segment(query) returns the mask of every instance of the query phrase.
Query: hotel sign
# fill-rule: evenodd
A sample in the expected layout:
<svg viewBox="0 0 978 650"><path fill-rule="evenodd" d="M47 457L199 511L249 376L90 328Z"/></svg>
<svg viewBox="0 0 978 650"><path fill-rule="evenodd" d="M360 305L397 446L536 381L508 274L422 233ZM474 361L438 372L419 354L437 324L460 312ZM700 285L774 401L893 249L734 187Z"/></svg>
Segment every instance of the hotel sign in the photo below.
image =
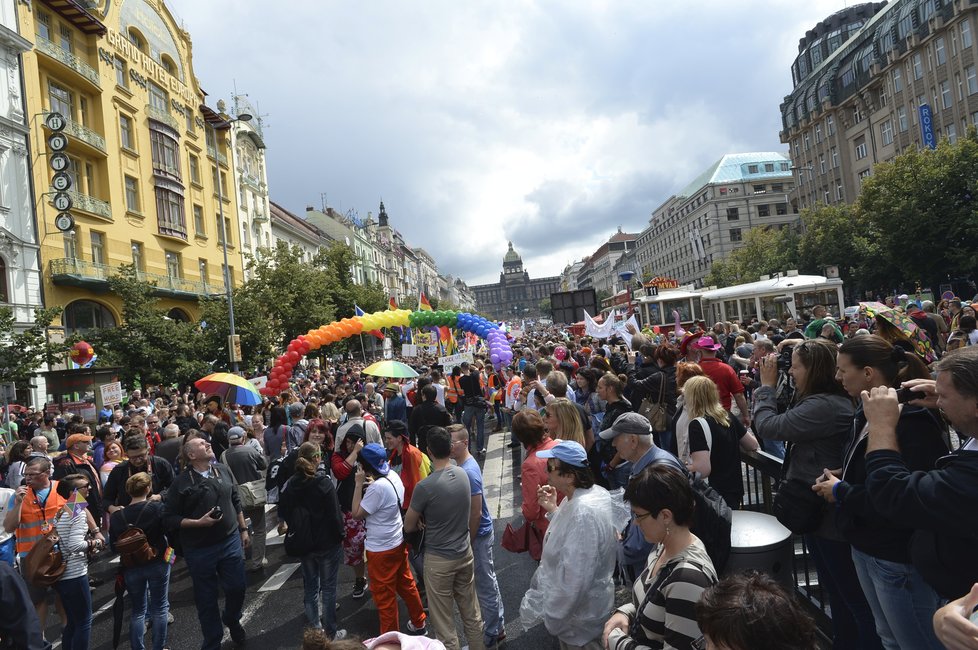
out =
<svg viewBox="0 0 978 650"><path fill-rule="evenodd" d="M112 29L107 29L107 41L117 52L125 57L132 65L144 71L148 79L161 86L170 93L180 97L186 103L194 107L202 101L194 92L178 79L174 77L161 65L150 56L137 48L126 35Z"/></svg>

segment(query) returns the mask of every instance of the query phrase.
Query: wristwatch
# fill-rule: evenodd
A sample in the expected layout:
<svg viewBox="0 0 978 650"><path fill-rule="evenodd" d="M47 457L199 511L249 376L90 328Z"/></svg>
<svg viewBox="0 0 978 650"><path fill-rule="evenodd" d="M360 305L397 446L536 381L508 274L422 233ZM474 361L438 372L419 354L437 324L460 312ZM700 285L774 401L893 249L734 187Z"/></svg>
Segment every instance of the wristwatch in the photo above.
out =
<svg viewBox="0 0 978 650"><path fill-rule="evenodd" d="M238 528L239 532L247 532L248 528L246 526L244 527L239 526Z"/></svg>

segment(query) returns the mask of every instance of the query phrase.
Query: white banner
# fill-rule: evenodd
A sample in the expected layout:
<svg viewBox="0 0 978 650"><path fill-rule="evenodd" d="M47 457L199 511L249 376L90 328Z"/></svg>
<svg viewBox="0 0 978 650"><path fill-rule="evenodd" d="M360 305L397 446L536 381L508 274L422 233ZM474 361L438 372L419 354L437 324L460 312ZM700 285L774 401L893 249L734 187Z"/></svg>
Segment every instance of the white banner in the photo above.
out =
<svg viewBox="0 0 978 650"><path fill-rule="evenodd" d="M474 357L472 353L468 352L463 352L452 355L440 357L438 359L439 364L443 366L443 370L442 371L444 375L450 374L453 368L460 365L464 360L471 364L474 362Z"/></svg>
<svg viewBox="0 0 978 650"><path fill-rule="evenodd" d="M401 356L411 358L417 356L417 346L413 344L403 344L401 351Z"/></svg>
<svg viewBox="0 0 978 650"><path fill-rule="evenodd" d="M259 377L254 377L248 380L255 386L256 389L264 388L267 384L268 378L267 376L257 376Z"/></svg>
<svg viewBox="0 0 978 650"><path fill-rule="evenodd" d="M106 384L100 385L101 398L103 406L112 406L121 404L123 398L123 394L121 382L113 382Z"/></svg>
<svg viewBox="0 0 978 650"><path fill-rule="evenodd" d="M611 336L613 331L613 317L609 316L601 325L597 324L585 309L584 311L585 332L589 336L600 339L605 339Z"/></svg>

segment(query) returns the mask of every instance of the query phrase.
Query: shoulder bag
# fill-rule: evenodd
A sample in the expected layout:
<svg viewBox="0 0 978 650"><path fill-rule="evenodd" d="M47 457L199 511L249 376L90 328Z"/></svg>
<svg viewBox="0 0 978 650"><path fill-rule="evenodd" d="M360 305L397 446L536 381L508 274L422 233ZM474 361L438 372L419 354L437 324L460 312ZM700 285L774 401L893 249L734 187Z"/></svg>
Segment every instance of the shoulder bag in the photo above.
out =
<svg viewBox="0 0 978 650"><path fill-rule="evenodd" d="M772 513L781 524L796 534L804 534L813 532L819 528L827 508L827 502L811 489L811 485L807 482L799 479L788 479L788 470L794 445L789 443L782 468L782 476L778 483L773 500Z"/></svg>
<svg viewBox="0 0 978 650"><path fill-rule="evenodd" d="M665 376L660 377L660 390L657 402L650 402L649 398L645 397L640 405L638 412L649 420L653 431L662 432L667 430L667 416L666 407L664 403L664 391L666 380Z"/></svg>
<svg viewBox="0 0 978 650"><path fill-rule="evenodd" d="M31 548L23 561L24 569L23 573L27 581L36 587L44 587L51 586L59 580L66 570L66 564L60 546L60 537L54 524Z"/></svg>
<svg viewBox="0 0 978 650"><path fill-rule="evenodd" d="M397 493L396 488L393 483L388 477L384 476L385 480L391 485L398 503L398 507L402 520L402 528L403 536L405 541L415 554L422 554L424 551L424 540L425 530L423 526L418 530L413 532L403 531L403 520L405 512L400 498Z"/></svg>

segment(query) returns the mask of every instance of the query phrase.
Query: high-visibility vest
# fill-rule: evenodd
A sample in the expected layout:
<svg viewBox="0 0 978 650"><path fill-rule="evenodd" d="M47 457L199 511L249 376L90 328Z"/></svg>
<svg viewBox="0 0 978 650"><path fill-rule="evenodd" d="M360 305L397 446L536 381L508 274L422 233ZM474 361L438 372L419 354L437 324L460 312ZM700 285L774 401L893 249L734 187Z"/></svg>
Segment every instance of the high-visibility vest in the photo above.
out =
<svg viewBox="0 0 978 650"><path fill-rule="evenodd" d="M57 493L58 481L50 481L50 491L43 508L39 506L37 498L33 488L29 488L21 506L20 517L20 522L16 531L16 550L18 554L27 553L41 538L45 531L45 523L48 528L53 527L55 518L67 501Z"/></svg>
<svg viewBox="0 0 978 650"><path fill-rule="evenodd" d="M453 378L450 376L445 377L447 386L444 392L446 402L453 404L457 402L461 391L456 382L453 382Z"/></svg>

